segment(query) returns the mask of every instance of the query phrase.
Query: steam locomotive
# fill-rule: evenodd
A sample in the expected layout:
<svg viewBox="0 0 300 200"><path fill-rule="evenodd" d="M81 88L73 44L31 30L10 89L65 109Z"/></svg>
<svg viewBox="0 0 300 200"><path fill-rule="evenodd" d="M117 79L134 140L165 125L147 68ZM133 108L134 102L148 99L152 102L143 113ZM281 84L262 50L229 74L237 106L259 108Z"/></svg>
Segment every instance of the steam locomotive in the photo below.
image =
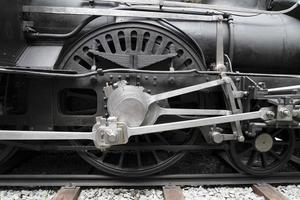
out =
<svg viewBox="0 0 300 200"><path fill-rule="evenodd" d="M173 165L193 149L224 151L232 163L243 172L257 176L267 176L279 170L290 160L300 163L297 153L300 123L300 78L299 74L300 56L300 3L294 0L207 0L192 2L161 0L51 0L1 0L0 5L0 45L0 160L3 165L19 149L62 149L75 151L86 161L98 169L112 175L135 177L155 174Z"/></svg>

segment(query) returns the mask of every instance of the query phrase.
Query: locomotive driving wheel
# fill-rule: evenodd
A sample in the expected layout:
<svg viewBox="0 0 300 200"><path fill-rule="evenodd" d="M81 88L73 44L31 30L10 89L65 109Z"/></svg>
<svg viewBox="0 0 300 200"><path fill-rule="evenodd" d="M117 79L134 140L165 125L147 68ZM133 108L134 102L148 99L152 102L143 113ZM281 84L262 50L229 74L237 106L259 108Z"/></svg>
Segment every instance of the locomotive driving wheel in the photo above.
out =
<svg viewBox="0 0 300 200"><path fill-rule="evenodd" d="M230 145L230 154L233 161L236 166L247 173L258 176L265 176L271 174L276 171L282 168L290 159L294 150L295 144L295 135L293 130L285 129L273 129L264 129L258 133L255 137L246 137L245 142L239 142L233 141Z"/></svg>
<svg viewBox="0 0 300 200"><path fill-rule="evenodd" d="M175 70L182 70L193 69L204 70L203 62L194 45L186 41L182 34L178 34L163 27L151 24L138 22L126 22L124 23L117 23L103 27L90 33L77 42L71 49L62 64L63 69L75 70L79 73L84 73L92 70L96 63L97 67L104 69L123 68L130 68L150 70L160 70L169 71L171 66ZM159 172L174 164L184 156L185 152L180 150L175 152L162 149L156 149L155 146L184 145L192 144L196 139L197 133L197 129L189 129L139 136L130 138L129 143L104 152L92 150L79 151L79 155L85 160L96 168L113 175L131 177L144 176ZM129 55L137 57L141 55L151 57L150 62L146 63L141 59L134 65L124 61L119 61ZM178 105L178 100L185 103L188 106L198 102L197 98L190 98L190 96L182 101L179 98L171 100L167 103L170 107ZM72 143L79 146L86 145L89 143L73 141ZM156 86L156 92L163 92L158 90ZM81 115L85 111L80 111ZM104 116L104 112L100 115ZM114 58L121 58L116 60ZM186 105L179 105L182 107Z"/></svg>

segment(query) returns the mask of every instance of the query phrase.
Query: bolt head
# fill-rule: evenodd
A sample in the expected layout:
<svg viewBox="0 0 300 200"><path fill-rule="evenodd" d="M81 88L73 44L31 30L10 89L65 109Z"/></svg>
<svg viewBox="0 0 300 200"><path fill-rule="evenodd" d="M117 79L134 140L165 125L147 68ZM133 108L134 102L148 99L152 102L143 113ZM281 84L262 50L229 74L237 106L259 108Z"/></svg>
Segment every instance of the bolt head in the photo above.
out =
<svg viewBox="0 0 300 200"><path fill-rule="evenodd" d="M112 143L115 143L117 140L117 136L113 134L110 134L108 137L108 141Z"/></svg>
<svg viewBox="0 0 300 200"><path fill-rule="evenodd" d="M212 131L214 132L211 132L211 136L214 143L219 144L223 142L224 141L224 137L223 136L220 132L216 131Z"/></svg>
<svg viewBox="0 0 300 200"><path fill-rule="evenodd" d="M244 94L244 96L248 96L249 94L250 93L246 91L242 94Z"/></svg>
<svg viewBox="0 0 300 200"><path fill-rule="evenodd" d="M266 114L266 117L269 119L274 119L275 115L276 114L272 111L268 111Z"/></svg>
<svg viewBox="0 0 300 200"><path fill-rule="evenodd" d="M283 108L279 111L281 116L283 117L287 117L291 115L291 113L287 108Z"/></svg>
<svg viewBox="0 0 300 200"><path fill-rule="evenodd" d="M244 142L245 141L245 137L243 136L239 136L238 139L239 142Z"/></svg>

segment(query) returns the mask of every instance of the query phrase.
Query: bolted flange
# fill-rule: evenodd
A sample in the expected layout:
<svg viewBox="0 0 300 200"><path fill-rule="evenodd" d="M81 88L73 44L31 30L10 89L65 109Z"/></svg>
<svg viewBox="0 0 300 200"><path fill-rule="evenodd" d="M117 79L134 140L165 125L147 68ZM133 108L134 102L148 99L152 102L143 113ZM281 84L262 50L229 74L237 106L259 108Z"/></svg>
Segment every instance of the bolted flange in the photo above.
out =
<svg viewBox="0 0 300 200"><path fill-rule="evenodd" d="M102 151L104 151L114 145L125 144L128 142L128 139L122 128L120 128L117 122L117 118L113 117L108 118L108 119L101 117L97 117L96 119L96 123L93 127L94 137L94 143L96 147Z"/></svg>

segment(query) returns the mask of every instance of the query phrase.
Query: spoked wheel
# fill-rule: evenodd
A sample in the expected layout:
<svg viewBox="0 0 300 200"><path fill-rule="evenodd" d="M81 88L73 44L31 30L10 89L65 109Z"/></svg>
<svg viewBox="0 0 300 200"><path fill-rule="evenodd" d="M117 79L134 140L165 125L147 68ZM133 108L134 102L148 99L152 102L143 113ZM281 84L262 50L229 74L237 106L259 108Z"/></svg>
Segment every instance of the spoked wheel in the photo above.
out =
<svg viewBox="0 0 300 200"><path fill-rule="evenodd" d="M130 142L125 146L118 146L113 150L102 152L98 150L94 150L80 151L79 154L82 158L95 167L107 173L119 176L132 177L136 177L145 176L159 172L179 161L185 154L185 152L174 152L160 149L156 149L156 146L181 145L185 145L192 144L195 140L197 136L195 129L191 129L184 132L180 131L167 132L141 136L137 136L130 138ZM81 142L72 142L76 145L94 145Z"/></svg>
<svg viewBox="0 0 300 200"><path fill-rule="evenodd" d="M61 65L61 69L73 70L79 73L84 73L93 70L93 65L103 69L124 68L131 68L149 70L160 70L169 71L171 66L176 70L196 69L200 70L204 69L204 63L198 49L196 49L195 45L188 42L178 33L169 30L163 27L147 23L135 22L127 22L123 23L117 23L100 28L87 35L78 41L69 51ZM106 152L96 151L80 151L79 154L82 158L97 168L107 173L119 176L144 176L159 172L171 166L185 155L184 151L173 152L160 149L155 149L155 145L178 145L191 144L195 141L197 129L189 129L134 137L130 139L129 144L114 148ZM129 55L137 56L142 55L161 55L152 59L158 59L156 62L151 61L149 65L137 62L133 66L129 63L118 60L112 60L115 58L125 58ZM184 103L192 104L191 99L197 102L196 98L186 98L184 102L182 98L176 99ZM76 145L90 145L89 143L81 142L72 142ZM160 59L164 55L174 55L176 52L175 56L165 59ZM95 47L100 56L96 56L89 50L95 50ZM170 106L177 104L173 98L172 102L166 103ZM153 89L158 93L162 91L157 87ZM77 112L84 113L81 109L76 108ZM78 97L82 95L78 91ZM100 115L104 116L104 112ZM140 147L148 147L144 149Z"/></svg>
<svg viewBox="0 0 300 200"><path fill-rule="evenodd" d="M289 161L294 150L295 144L295 135L293 130L285 129L266 129L258 133L256 137L252 138L247 137L244 143L235 142L231 142L230 149L230 155L235 165L239 168L247 173L258 176L265 176L270 174L280 169Z"/></svg>
<svg viewBox="0 0 300 200"><path fill-rule="evenodd" d="M195 45L186 42L183 37L162 27L151 24L138 22L125 22L123 23L116 23L106 26L94 31L81 39L70 49L69 53L61 64L61 68L73 70L79 73L84 73L90 71L94 63L94 55L88 50L92 50L94 48L103 55L109 55L107 56L99 56L96 58L97 66L102 69L123 68L131 68L153 70L169 70L170 63L170 59L161 60L158 58L157 62L147 65L144 63L140 65L138 61L135 66L123 60L122 62L117 59L113 60L111 57L121 58L125 55L164 55L172 53L178 54L173 59L173 66L175 70L180 70L195 69L204 70L204 65L201 57L198 53L199 49L195 49Z"/></svg>

